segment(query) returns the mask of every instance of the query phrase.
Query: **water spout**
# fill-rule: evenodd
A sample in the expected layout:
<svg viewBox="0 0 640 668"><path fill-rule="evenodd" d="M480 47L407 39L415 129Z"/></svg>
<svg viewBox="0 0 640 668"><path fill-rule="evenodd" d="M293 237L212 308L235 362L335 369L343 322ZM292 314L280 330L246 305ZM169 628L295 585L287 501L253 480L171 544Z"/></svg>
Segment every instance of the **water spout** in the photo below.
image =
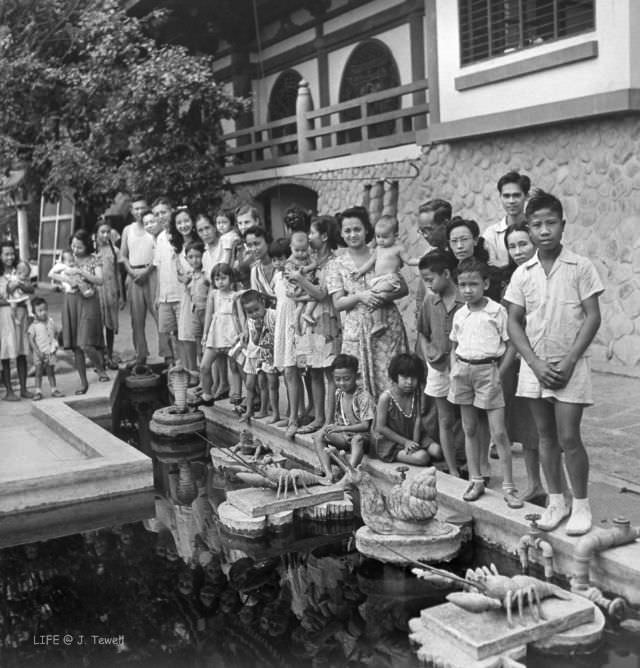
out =
<svg viewBox="0 0 640 668"><path fill-rule="evenodd" d="M542 537L542 533L537 524L537 520L541 518L539 514L528 514L524 516L530 523L529 532L519 540L517 549L523 573L527 574L529 563L529 550L538 551L542 557L545 579L549 580L553 574L553 558L554 554L552 545Z"/></svg>

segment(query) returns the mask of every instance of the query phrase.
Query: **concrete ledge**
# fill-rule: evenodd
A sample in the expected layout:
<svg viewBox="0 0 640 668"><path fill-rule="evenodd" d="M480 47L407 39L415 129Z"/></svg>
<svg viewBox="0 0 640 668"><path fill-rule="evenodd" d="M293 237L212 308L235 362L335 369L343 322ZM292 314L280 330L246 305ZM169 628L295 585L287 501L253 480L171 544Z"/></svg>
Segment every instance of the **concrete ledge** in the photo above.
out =
<svg viewBox="0 0 640 668"><path fill-rule="evenodd" d="M151 459L98 426L75 409L82 409L82 402L75 400L70 405L60 400L44 400L32 405L32 416L79 453L79 459L55 461L43 467L36 464L15 474L0 486L0 544L6 545L63 535L119 521L130 521L154 516L153 468ZM103 412L109 401L105 399L88 399L86 408L91 412Z"/></svg>
<svg viewBox="0 0 640 668"><path fill-rule="evenodd" d="M472 515L474 522L474 533L482 539L516 556L519 539L528 532L529 523L523 518L530 513L540 513L540 507L526 503L523 509L513 510L507 507L499 490L488 489L483 497L473 503L464 502L461 498L469 482L439 472L437 480L438 488L439 517L445 521L448 513ZM640 605L640 541L612 549L594 557L590 573L592 583L605 591L620 595L633 605ZM254 420L251 427L253 433L276 452L281 452L292 459L306 464L319 471L319 467L310 436L296 436L295 442L286 441L283 431ZM208 424L207 431L211 440L226 445L235 443L245 425L240 423L228 402L220 402L213 407L204 409ZM565 535L564 524L558 529L545 535L554 549L554 571L561 576L570 577L574 571L573 552L578 539ZM392 483L398 482L397 464L366 458L363 465L370 474ZM410 467L406 475L409 479L419 471L419 467ZM536 555L531 554L532 562L541 563Z"/></svg>

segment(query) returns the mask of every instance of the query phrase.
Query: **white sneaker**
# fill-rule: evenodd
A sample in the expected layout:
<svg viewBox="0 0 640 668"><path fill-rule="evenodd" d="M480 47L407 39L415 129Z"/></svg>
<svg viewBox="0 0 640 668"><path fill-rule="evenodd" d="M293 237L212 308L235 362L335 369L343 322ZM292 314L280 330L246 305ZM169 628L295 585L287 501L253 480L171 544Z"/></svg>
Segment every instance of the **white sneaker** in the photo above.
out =
<svg viewBox="0 0 640 668"><path fill-rule="evenodd" d="M544 531L553 531L564 519L570 515L571 509L564 502L561 504L555 504L547 506L537 524L540 529Z"/></svg>
<svg viewBox="0 0 640 668"><path fill-rule="evenodd" d="M592 526L592 515L590 509L587 507L581 507L577 508L574 506L569 519L567 523L566 530L567 535L574 536L579 536L588 533Z"/></svg>

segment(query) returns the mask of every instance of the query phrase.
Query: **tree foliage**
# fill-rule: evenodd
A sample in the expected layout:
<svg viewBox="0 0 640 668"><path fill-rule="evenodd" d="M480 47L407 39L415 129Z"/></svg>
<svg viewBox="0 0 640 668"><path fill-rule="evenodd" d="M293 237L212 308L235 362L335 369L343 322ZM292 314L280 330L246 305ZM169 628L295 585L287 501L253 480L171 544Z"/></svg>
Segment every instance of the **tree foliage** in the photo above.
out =
<svg viewBox="0 0 640 668"><path fill-rule="evenodd" d="M165 12L154 12L142 19L127 15L115 0L5 0L0 5L0 160L6 167L17 157L27 159L45 195L54 195L64 188L71 188L79 201L94 205L108 201L118 190L141 191L151 194L165 193L199 206L211 201L221 185L220 162L222 153L221 120L235 117L248 102L232 97L214 80L211 56L191 54L185 47L158 43L153 36L169 17Z"/></svg>

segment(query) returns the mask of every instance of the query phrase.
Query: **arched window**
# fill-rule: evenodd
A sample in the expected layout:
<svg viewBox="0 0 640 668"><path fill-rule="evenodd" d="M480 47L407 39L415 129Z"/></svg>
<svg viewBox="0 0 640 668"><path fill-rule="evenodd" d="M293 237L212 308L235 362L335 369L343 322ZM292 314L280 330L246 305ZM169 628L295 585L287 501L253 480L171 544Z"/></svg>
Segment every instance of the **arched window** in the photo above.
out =
<svg viewBox="0 0 640 668"><path fill-rule="evenodd" d="M296 102L299 83L303 77L295 70L286 70L280 74L274 84L269 98L268 111L268 121L276 121L296 114ZM294 122L281 127L273 128L271 132L271 138L277 138L289 135L296 135L296 124ZM277 146L277 152L279 156L290 155L297 153L297 141L292 141Z"/></svg>
<svg viewBox="0 0 640 668"><path fill-rule="evenodd" d="M400 80L397 64L389 48L378 40L372 39L359 44L352 52L345 67L340 88L339 101L343 102L372 93L399 86ZM367 115L382 113L395 110L400 108L400 97L392 97L367 104ZM368 126L368 139L393 134L396 122L390 120ZM362 128L355 128L339 134L338 143L346 143L362 140ZM362 117L359 108L343 111L340 116L341 122L356 120Z"/></svg>

